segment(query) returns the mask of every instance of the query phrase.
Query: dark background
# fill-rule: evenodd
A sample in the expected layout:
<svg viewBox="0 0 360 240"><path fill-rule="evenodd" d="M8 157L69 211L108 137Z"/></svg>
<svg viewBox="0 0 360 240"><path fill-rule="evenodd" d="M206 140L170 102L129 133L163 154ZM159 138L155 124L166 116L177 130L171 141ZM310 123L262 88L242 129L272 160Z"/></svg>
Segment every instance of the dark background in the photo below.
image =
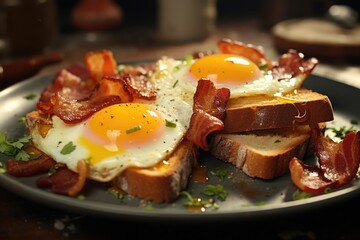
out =
<svg viewBox="0 0 360 240"><path fill-rule="evenodd" d="M264 27L269 28L276 22L288 18L310 16L324 16L328 8L333 4L345 4L354 8L355 10L360 11L360 1L356 0L270 0L250 0L246 1L236 0L217 0L217 21L235 20L248 17L259 17L264 23ZM142 25L155 25L157 17L157 0L113 0L124 10L124 19L122 23L122 27L130 27ZM56 0L58 13L59 13L60 28L61 32L70 32L75 30L70 21L70 17L71 11L80 0Z"/></svg>

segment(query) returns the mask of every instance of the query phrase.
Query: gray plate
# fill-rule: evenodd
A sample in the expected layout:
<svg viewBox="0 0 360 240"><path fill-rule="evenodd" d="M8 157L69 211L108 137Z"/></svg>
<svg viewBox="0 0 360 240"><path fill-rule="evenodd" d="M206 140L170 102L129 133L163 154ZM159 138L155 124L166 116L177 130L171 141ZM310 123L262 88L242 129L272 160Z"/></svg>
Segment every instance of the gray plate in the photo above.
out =
<svg viewBox="0 0 360 240"><path fill-rule="evenodd" d="M182 194L175 203L167 204L151 204L153 208L149 209L148 204L136 198L128 196L121 200L117 199L107 191L108 184L89 182L83 192L85 200L58 195L36 187L35 182L39 176L33 177L17 178L6 174L0 174L0 185L12 192L20 196L48 206L73 212L82 213L98 216L104 216L114 218L164 220L177 220L202 221L206 220L217 221L225 219L254 219L306 210L310 210L315 207L322 207L351 197L359 193L359 179L344 187L323 195L301 200L293 200L293 194L296 190L292 183L288 174L274 180L266 181L250 178L235 169L232 165L226 164L204 153L201 153L200 163L206 165L209 171L219 167L227 168L234 178L223 180L209 173L209 181L205 184L190 182L188 189L195 195L200 194L207 184L222 184L228 193L226 201L216 200L220 207L216 210L208 209L204 212L196 212L188 211L184 206L186 199ZM6 133L9 138L16 139L25 133L24 125L19 122L19 118L24 116L28 112L34 109L37 99L27 100L23 97L34 92L38 96L45 86L51 82L55 74L40 78L32 78L12 86L0 92L0 111L1 115L0 122L0 130ZM360 115L355 104L360 102L360 90L356 88L322 77L312 75L305 82L303 86L328 95L332 102L335 114L334 125L342 126L350 124L350 120L360 120ZM0 154L0 160L3 164L9 157ZM304 159L309 163L314 162L313 158Z"/></svg>

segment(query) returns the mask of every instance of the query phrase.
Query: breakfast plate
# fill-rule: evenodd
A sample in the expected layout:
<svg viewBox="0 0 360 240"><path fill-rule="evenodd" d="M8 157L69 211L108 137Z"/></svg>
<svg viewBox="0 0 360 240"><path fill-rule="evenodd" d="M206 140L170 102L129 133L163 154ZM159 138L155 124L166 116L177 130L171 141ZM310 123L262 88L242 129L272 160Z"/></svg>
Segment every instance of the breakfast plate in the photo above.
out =
<svg viewBox="0 0 360 240"><path fill-rule="evenodd" d="M160 204L144 201L131 196L125 196L119 199L108 191L109 185L105 183L89 182L81 194L82 198L71 197L55 194L43 189L39 189L36 185L36 180L39 176L17 178L5 173L0 174L0 186L22 197L44 205L74 212L97 216L103 216L115 218L150 219L196 220L247 219L307 210L316 207L322 207L349 198L360 193L360 181L357 180L343 187L322 195L298 199L296 198L297 188L292 184L289 174L270 181L250 178L233 166L220 161L204 152L200 152L200 166L206 166L208 179L205 184L191 181L186 191L200 196L206 185L222 185L228 196L224 199L213 198L217 203L203 211L187 208L185 204L188 200L186 195L181 194L175 202L166 204ZM9 139L17 139L25 134L25 125L18 120L34 108L40 92L54 79L55 73L42 77L32 78L12 86L0 92L0 111L2 115L0 119L0 132L5 132ZM304 87L311 89L329 96L333 106L335 119L331 123L334 127L349 126L353 124L353 120L360 120L360 112L354 111L356 102L360 102L360 89L326 78L315 75L311 75L304 83ZM226 173L225 177L220 177L214 173L217 169L223 169ZM0 154L0 161L3 166L9 157ZM310 157L303 160L307 163L314 163L314 158Z"/></svg>

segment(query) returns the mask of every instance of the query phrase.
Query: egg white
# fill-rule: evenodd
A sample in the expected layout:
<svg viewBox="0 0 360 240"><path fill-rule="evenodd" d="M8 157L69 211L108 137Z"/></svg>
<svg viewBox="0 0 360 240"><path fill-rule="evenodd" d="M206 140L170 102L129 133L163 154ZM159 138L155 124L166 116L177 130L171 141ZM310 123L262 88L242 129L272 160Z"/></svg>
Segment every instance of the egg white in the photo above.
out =
<svg viewBox="0 0 360 240"><path fill-rule="evenodd" d="M229 79L229 81L225 83L216 83L216 75L211 75L207 77L209 80L213 81L217 88L226 88L230 89L230 98L235 98L247 96L262 95L268 95L281 96L281 95L298 89L302 84L306 76L303 73L293 77L286 78L279 80L274 79L271 71L266 71L262 70L260 77L252 81L242 84L236 83L235 79ZM195 93L198 79L191 75L190 70L191 65L196 61L196 59L178 60L170 58L163 58L157 62L159 76L169 80L170 84L175 82L177 79L179 82L179 87L174 89L173 94L177 94L184 95L189 98L187 101L191 101L194 93Z"/></svg>
<svg viewBox="0 0 360 240"><path fill-rule="evenodd" d="M150 105L163 114L165 119L177 125L174 127L166 127L164 133L155 140L148 144L140 144L132 148L127 149L122 153L112 157L105 158L96 163L91 163L90 151L79 141L80 137L85 135L86 129L89 119L78 124L66 124L58 117L54 115L52 118L52 128L48 131L46 136L42 137L37 127L31 129L30 133L35 146L58 162L66 164L69 169L77 172L77 162L84 159L88 164L89 170L88 178L102 182L107 182L111 180L120 173L130 166L143 167L150 167L167 158L174 150L183 139L187 131L192 113L192 102L191 97L181 93L187 92L180 89L183 85L180 81L178 85L174 86L173 80L166 77L158 78L162 73L155 71L152 79L157 83L157 98L154 102L146 101L141 103ZM70 142L75 146L74 150L66 154L60 153L64 146Z"/></svg>

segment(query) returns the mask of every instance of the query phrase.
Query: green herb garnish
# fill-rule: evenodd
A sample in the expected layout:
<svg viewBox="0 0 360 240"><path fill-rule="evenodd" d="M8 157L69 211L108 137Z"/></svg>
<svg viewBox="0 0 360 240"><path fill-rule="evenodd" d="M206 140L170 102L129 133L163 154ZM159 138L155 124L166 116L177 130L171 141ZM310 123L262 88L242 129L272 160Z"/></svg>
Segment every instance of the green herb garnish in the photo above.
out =
<svg viewBox="0 0 360 240"><path fill-rule="evenodd" d="M263 206L267 203L264 201L258 201L260 202L256 202L255 205L258 206Z"/></svg>
<svg viewBox="0 0 360 240"><path fill-rule="evenodd" d="M180 194L184 195L187 197L187 201L184 204L185 207L202 207L208 209L208 208L217 209L219 208L219 206L215 201L213 198L208 199L204 199L193 197L192 197L190 193L186 191L182 191Z"/></svg>
<svg viewBox="0 0 360 240"><path fill-rule="evenodd" d="M116 199L123 200L125 196L119 191L115 189L111 188L108 190L109 193L113 195Z"/></svg>
<svg viewBox="0 0 360 240"><path fill-rule="evenodd" d="M85 199L85 195L81 194L77 196L77 199L81 201L84 201Z"/></svg>
<svg viewBox="0 0 360 240"><path fill-rule="evenodd" d="M119 74L123 73L125 69L125 65L118 65L116 71L117 69L117 73Z"/></svg>
<svg viewBox="0 0 360 240"><path fill-rule="evenodd" d="M298 200L310 198L312 195L310 193L298 190L297 190L293 193L292 198L293 196L293 200Z"/></svg>
<svg viewBox="0 0 360 240"><path fill-rule="evenodd" d="M262 62L258 64L259 69L262 70L266 70L268 68L268 64L266 62Z"/></svg>
<svg viewBox="0 0 360 240"><path fill-rule="evenodd" d="M225 201L228 195L228 192L226 192L223 186L219 184L215 185L210 185L206 186L206 187L202 192L204 195L209 196L217 196L220 200Z"/></svg>
<svg viewBox="0 0 360 240"><path fill-rule="evenodd" d="M222 180L226 178L229 174L229 172L226 168L216 167L215 169L210 171L210 173L216 176Z"/></svg>
<svg viewBox="0 0 360 240"><path fill-rule="evenodd" d="M19 122L24 124L26 120L26 118L24 117L20 117L19 120Z"/></svg>
<svg viewBox="0 0 360 240"><path fill-rule="evenodd" d="M50 168L48 172L48 174L49 176L55 173L57 169L56 166L54 166Z"/></svg>
<svg viewBox="0 0 360 240"><path fill-rule="evenodd" d="M191 61L195 58L191 55L187 55L185 60L187 65L189 65L193 62Z"/></svg>
<svg viewBox="0 0 360 240"><path fill-rule="evenodd" d="M70 142L69 142L64 146L60 152L60 153L64 155L69 154L75 150L76 148L76 144L75 146L71 140Z"/></svg>
<svg viewBox="0 0 360 240"><path fill-rule="evenodd" d="M166 127L173 128L177 127L176 126L176 123L170 122L172 121L165 120L166 124Z"/></svg>
<svg viewBox="0 0 360 240"><path fill-rule="evenodd" d="M23 97L28 100L32 100L36 98L38 96L34 93L31 93L25 96Z"/></svg>
<svg viewBox="0 0 360 240"><path fill-rule="evenodd" d="M142 128L140 127L142 126L138 125L134 127L126 130L126 133L129 134L140 130Z"/></svg>
<svg viewBox="0 0 360 240"><path fill-rule="evenodd" d="M148 203L146 205L145 204L143 208L147 210L154 210L155 208L152 204Z"/></svg>
<svg viewBox="0 0 360 240"><path fill-rule="evenodd" d="M172 87L175 88L179 81L180 80L176 80L173 85Z"/></svg>
<svg viewBox="0 0 360 240"><path fill-rule="evenodd" d="M23 150L24 144L28 143L30 139L30 136L26 136L22 137L17 140L8 140L6 135L2 132L0 132L0 153L4 154L8 156L13 157L17 160L27 160L30 158L29 154L28 154Z"/></svg>
<svg viewBox="0 0 360 240"><path fill-rule="evenodd" d="M342 139L346 136L345 135L352 131L353 131L357 130L352 126L348 127L343 126L338 128L332 127L328 127L328 129L332 131L335 135L335 137L339 137L338 138Z"/></svg>

